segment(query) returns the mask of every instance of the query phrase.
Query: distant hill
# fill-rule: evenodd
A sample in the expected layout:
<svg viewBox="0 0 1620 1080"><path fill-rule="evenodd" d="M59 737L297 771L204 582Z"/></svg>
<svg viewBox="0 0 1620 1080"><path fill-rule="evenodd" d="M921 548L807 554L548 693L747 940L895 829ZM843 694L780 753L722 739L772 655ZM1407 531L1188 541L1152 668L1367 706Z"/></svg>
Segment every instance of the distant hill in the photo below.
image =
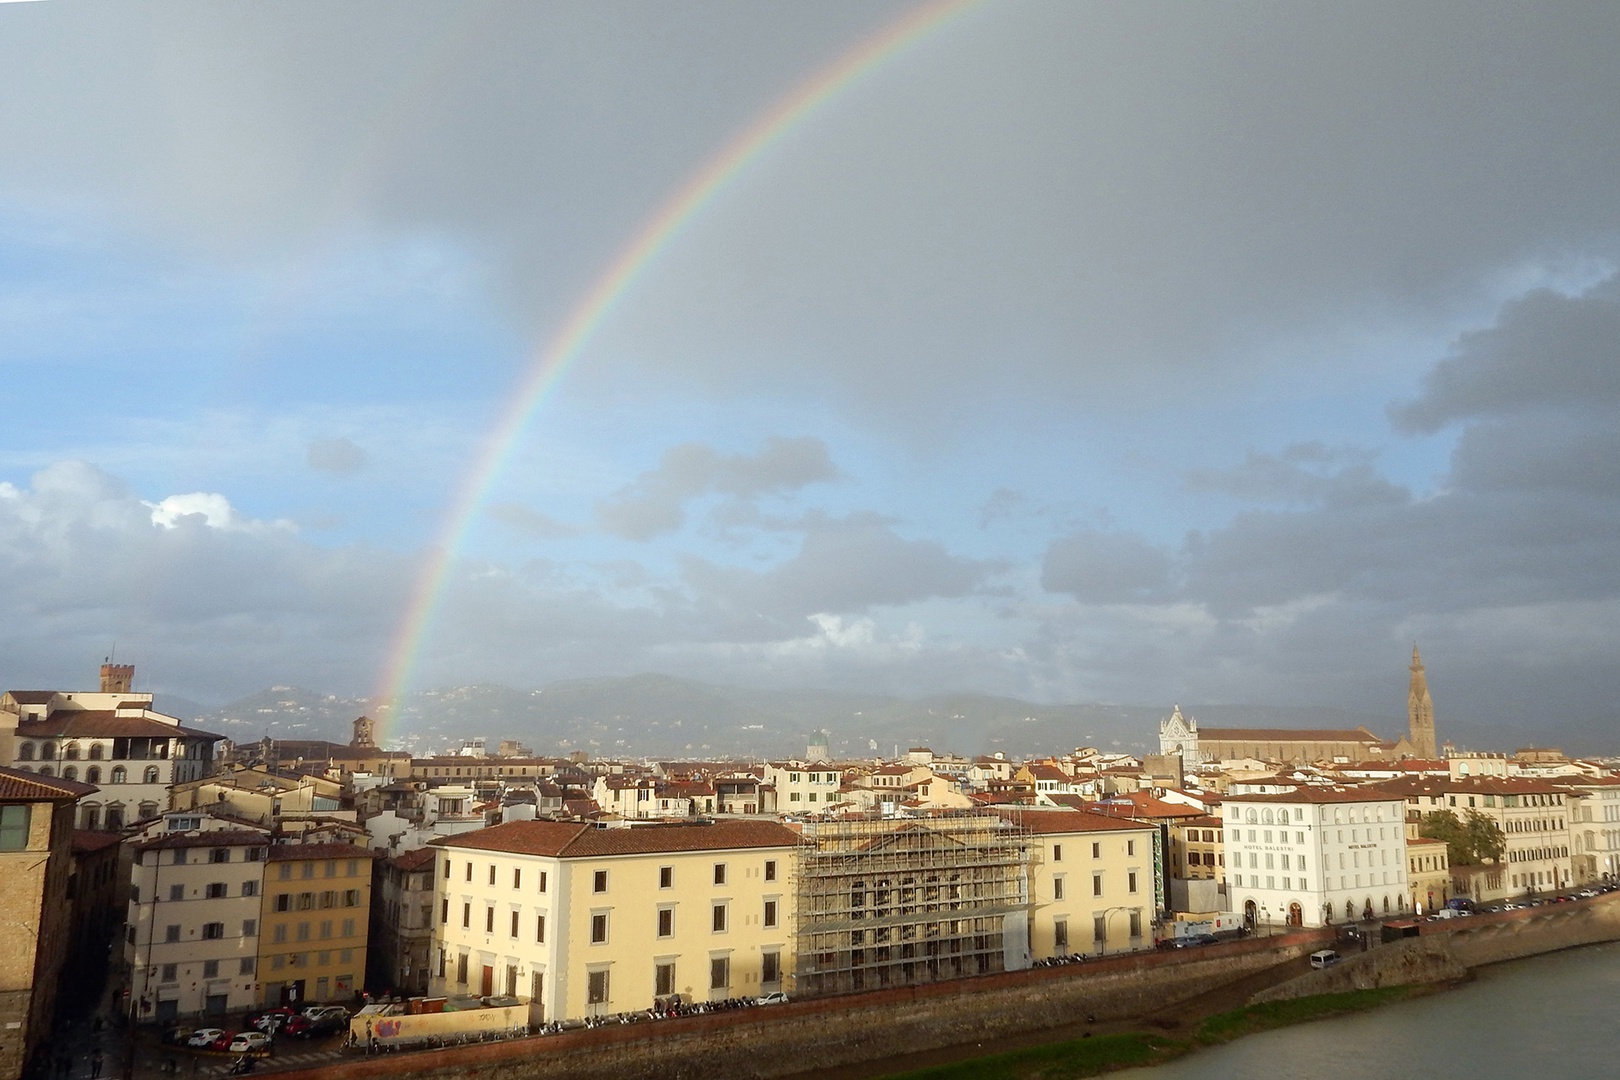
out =
<svg viewBox="0 0 1620 1080"><path fill-rule="evenodd" d="M764 690L714 685L649 673L630 677L564 680L531 691L489 684L421 691L411 694L398 718L385 718L369 699L331 696L296 687L275 687L214 709L168 707L176 715L240 742L269 737L348 741L352 719L364 713L379 719L384 743L420 753L452 749L468 738L484 735L492 749L500 738L518 739L545 756L581 750L603 757L732 756L750 758L802 755L812 731L827 730L833 755L843 757L887 756L914 746L971 754L1001 751L1017 757L1066 751L1082 745L1131 752L1156 751L1158 721L1170 711L1170 705L1035 704L1012 698L965 694L914 698L809 689ZM1368 728L1379 735L1397 735L1405 720L1326 708L1182 704L1184 711L1213 726Z"/></svg>

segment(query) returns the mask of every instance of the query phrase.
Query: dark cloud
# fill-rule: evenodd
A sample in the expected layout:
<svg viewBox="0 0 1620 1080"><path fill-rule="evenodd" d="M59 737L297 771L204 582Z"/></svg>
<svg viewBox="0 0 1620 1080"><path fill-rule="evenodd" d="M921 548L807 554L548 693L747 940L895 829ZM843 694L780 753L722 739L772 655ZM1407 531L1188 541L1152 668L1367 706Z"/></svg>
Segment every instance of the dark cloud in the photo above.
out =
<svg viewBox="0 0 1620 1080"><path fill-rule="evenodd" d="M1041 584L1047 591L1068 593L1083 603L1095 604L1151 602L1167 596L1170 591L1172 560L1169 554L1132 535L1083 529L1056 541L1048 549L1042 565Z"/></svg>
<svg viewBox="0 0 1620 1080"><path fill-rule="evenodd" d="M313 441L308 447L307 460L310 467L317 470L339 474L353 474L363 469L369 460L365 450L345 436Z"/></svg>
<svg viewBox="0 0 1620 1080"><path fill-rule="evenodd" d="M683 525L688 501L712 492L745 504L762 496L788 494L815 483L832 482L840 477L823 441L810 437L787 438L772 437L757 454L724 454L709 446L695 443L674 447L665 453L658 468L646 473L597 507L598 518L605 530L631 540L646 540L660 533L674 531Z"/></svg>

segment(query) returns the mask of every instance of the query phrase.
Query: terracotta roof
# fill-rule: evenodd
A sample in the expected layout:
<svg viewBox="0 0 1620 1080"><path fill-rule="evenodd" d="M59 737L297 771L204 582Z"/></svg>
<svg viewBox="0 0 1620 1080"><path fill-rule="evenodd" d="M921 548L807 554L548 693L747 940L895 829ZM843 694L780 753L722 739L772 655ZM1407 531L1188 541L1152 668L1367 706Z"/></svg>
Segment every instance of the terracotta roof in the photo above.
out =
<svg viewBox="0 0 1620 1080"><path fill-rule="evenodd" d="M0 767L0 801L10 802L31 801L75 801L100 790L97 786L54 777L43 777L25 770Z"/></svg>
<svg viewBox="0 0 1620 1080"><path fill-rule="evenodd" d="M1384 789L1386 785L1370 785L1359 787L1319 786L1302 787L1288 792L1266 794L1228 794L1227 803L1324 803L1385 802L1397 800L1402 796Z"/></svg>
<svg viewBox="0 0 1620 1080"><path fill-rule="evenodd" d="M1089 810L1028 810L1006 809L996 811L1010 822L1020 825L1036 834L1064 834L1112 831L1135 831L1152 830L1154 826L1141 822L1099 814Z"/></svg>
<svg viewBox="0 0 1620 1080"><path fill-rule="evenodd" d="M387 859L388 865L405 872L416 872L426 869L434 864L437 856L437 851L430 847L423 847L394 856Z"/></svg>
<svg viewBox="0 0 1620 1080"><path fill-rule="evenodd" d="M296 843L275 845L270 849L268 858L271 862L349 858L379 858L378 853L368 849L351 844L330 842L308 844Z"/></svg>
<svg viewBox="0 0 1620 1080"><path fill-rule="evenodd" d="M1461 794L1519 795L1524 794L1568 794L1570 783L1568 779L1557 781L1519 777L1495 777L1479 776L1452 778L1412 776L1383 781L1370 786L1386 794L1388 798Z"/></svg>
<svg viewBox="0 0 1620 1080"><path fill-rule="evenodd" d="M1137 792L1112 796L1095 806L1099 812L1115 814L1132 814L1147 818L1190 818L1204 816L1204 811L1184 804L1167 802L1144 792Z"/></svg>
<svg viewBox="0 0 1620 1080"><path fill-rule="evenodd" d="M269 845L269 831L223 829L202 831L169 832L135 844L134 849L138 851L161 849L206 847L214 848Z"/></svg>
<svg viewBox="0 0 1620 1080"><path fill-rule="evenodd" d="M1198 734L1200 740L1280 743L1285 742L1351 742L1377 744L1382 740L1365 729L1277 729L1255 728L1200 728Z"/></svg>
<svg viewBox="0 0 1620 1080"><path fill-rule="evenodd" d="M42 720L23 720L17 724L16 735L22 738L123 737L145 737L168 738L179 736L219 740L226 737L153 719L144 715L123 715L110 710L57 710Z"/></svg>
<svg viewBox="0 0 1620 1080"><path fill-rule="evenodd" d="M512 822L430 841L433 846L570 858L644 854L664 852L722 850L797 846L799 835L774 821L728 820L704 824L661 825L629 828L599 828L579 822L532 821Z"/></svg>
<svg viewBox="0 0 1620 1080"><path fill-rule="evenodd" d="M1077 810L1084 809L1094 804L1092 800L1088 800L1085 796L1072 793L1044 793L1045 797L1055 804Z"/></svg>
<svg viewBox="0 0 1620 1080"><path fill-rule="evenodd" d="M122 833L75 829L71 841L72 850L77 853L92 853L118 846L123 840Z"/></svg>

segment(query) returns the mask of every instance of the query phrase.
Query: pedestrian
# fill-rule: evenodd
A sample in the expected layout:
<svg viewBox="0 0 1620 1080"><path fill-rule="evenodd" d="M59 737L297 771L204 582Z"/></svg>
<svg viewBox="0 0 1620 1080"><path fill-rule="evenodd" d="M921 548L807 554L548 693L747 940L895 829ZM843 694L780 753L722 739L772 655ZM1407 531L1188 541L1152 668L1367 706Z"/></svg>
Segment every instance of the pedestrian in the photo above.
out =
<svg viewBox="0 0 1620 1080"><path fill-rule="evenodd" d="M91 1059L91 1076L92 1080L99 1080L101 1075L104 1062L101 1050L98 1047L93 1053Z"/></svg>

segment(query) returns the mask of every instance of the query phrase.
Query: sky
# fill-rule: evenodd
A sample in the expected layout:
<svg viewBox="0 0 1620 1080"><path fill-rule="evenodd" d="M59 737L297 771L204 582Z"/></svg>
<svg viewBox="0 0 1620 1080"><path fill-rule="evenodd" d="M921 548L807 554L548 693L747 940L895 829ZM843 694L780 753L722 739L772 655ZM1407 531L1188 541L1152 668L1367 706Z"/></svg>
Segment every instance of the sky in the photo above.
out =
<svg viewBox="0 0 1620 1080"><path fill-rule="evenodd" d="M0 685L83 686L114 649L146 689L217 703L278 683L344 694L653 672L746 686L1007 694L1041 702L1316 704L1404 716L1409 650L1421 645L1441 727L1504 726L1544 740L1620 729L1620 183L1620 8L1611 3L1132 4L983 0L941 13L907 2L453 3L101 4L52 1L0 5L0 394L11 428L0 449ZM535 365L665 206L749 130L905 19L918 27L800 114L715 185L628 280L508 440L500 433Z"/></svg>

